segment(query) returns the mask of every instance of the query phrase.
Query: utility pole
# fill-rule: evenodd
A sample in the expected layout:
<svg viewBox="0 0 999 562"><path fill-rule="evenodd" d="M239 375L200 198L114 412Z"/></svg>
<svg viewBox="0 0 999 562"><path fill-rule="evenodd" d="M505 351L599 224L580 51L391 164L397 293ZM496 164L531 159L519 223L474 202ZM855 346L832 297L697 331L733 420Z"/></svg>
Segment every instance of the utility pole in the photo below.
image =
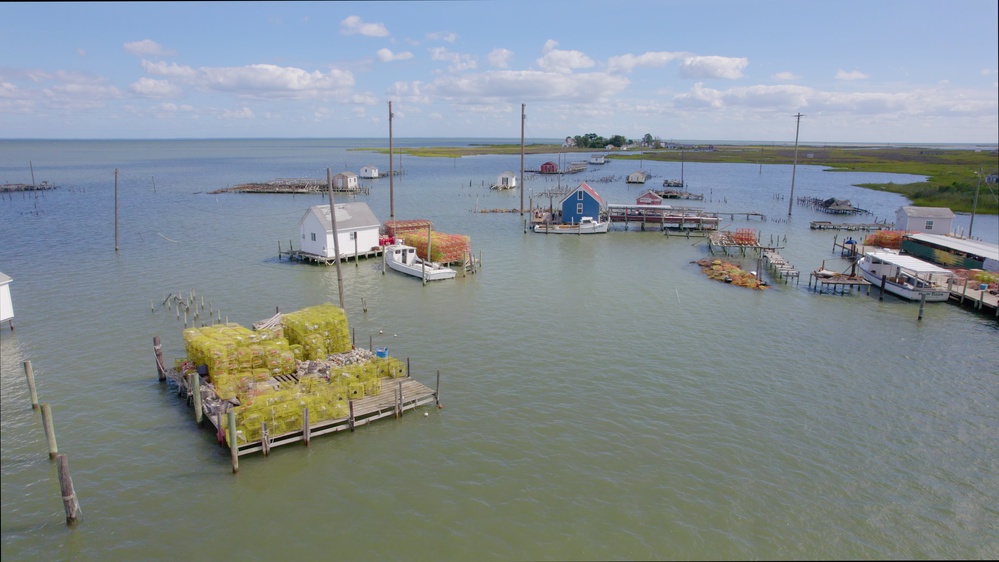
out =
<svg viewBox="0 0 999 562"><path fill-rule="evenodd" d="M973 206L968 232L968 238L971 239L972 237L972 230L977 208L977 204L980 190L981 179L984 172L982 167L976 175L978 176L978 182L975 195L973 202Z"/></svg>
<svg viewBox="0 0 999 562"><path fill-rule="evenodd" d="M525 188L524 177L524 161L525 151L524 147L525 137L525 127L526 117L525 112L526 104L522 104L521 127L521 164L520 169L521 173L520 178L521 193L520 194L520 213L522 217L524 213L524 192Z"/></svg>
<svg viewBox="0 0 999 562"><path fill-rule="evenodd" d="M336 261L337 281L340 308L345 310L343 283L343 279L340 260L340 254L339 235L334 202L331 168L327 167L327 180L329 200L329 206L334 245L334 252Z"/></svg>
<svg viewBox="0 0 999 562"><path fill-rule="evenodd" d="M794 191L796 168L798 153L798 142L800 127L800 119L803 115L799 113L794 116L797 118L796 132L794 154L794 161L792 171L791 193L790 194L788 210L788 216L790 217L792 213L792 207L794 203Z"/></svg>
<svg viewBox="0 0 999 562"><path fill-rule="evenodd" d="M393 119L392 108L392 102L388 101L389 117L389 145L390 163L389 167L390 179L390 220L394 221L394 191L393 144L392 119Z"/></svg>

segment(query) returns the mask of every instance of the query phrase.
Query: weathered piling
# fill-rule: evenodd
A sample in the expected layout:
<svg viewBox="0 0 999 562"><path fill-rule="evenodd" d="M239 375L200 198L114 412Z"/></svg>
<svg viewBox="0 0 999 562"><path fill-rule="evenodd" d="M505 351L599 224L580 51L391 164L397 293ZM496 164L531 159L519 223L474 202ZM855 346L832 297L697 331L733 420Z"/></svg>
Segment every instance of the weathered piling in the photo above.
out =
<svg viewBox="0 0 999 562"><path fill-rule="evenodd" d="M154 336L153 341L157 372L159 382L165 382L166 378L166 370L163 362L161 341L159 336Z"/></svg>
<svg viewBox="0 0 999 562"><path fill-rule="evenodd" d="M229 441L232 467L233 473L237 473L239 469L238 454L237 428L236 423L236 411L230 408L227 413L228 429L228 437Z"/></svg>
<svg viewBox="0 0 999 562"><path fill-rule="evenodd" d="M66 521L68 525L76 524L78 512L80 511L69 469L68 458L64 453L57 456L58 476L62 498L66 515Z"/></svg>
<svg viewBox="0 0 999 562"><path fill-rule="evenodd" d="M44 403L40 405L42 416L44 429L48 445L50 459L56 458L58 451L51 412L50 404Z"/></svg>
<svg viewBox="0 0 999 562"><path fill-rule="evenodd" d="M192 377L193 389L192 390L194 398L195 421L200 426L203 422L203 411L201 389L201 378L200 374L196 373Z"/></svg>
<svg viewBox="0 0 999 562"><path fill-rule="evenodd" d="M38 409L39 406L38 401L32 366L30 360L28 360L23 363L29 391L31 401L32 409Z"/></svg>

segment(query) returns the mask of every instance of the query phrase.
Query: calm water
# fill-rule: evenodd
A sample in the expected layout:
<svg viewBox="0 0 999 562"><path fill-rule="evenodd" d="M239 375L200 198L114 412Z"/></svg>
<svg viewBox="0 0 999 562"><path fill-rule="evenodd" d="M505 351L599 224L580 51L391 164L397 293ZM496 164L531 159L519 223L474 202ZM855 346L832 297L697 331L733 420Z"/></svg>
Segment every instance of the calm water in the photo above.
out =
<svg viewBox="0 0 999 562"><path fill-rule="evenodd" d="M443 409L411 414L261 456L242 457L237 476L210 431L196 428L189 408L155 378L152 337L161 335L167 360L182 356L181 322L159 306L167 294L195 290L231 321L246 325L274 314L337 299L336 270L277 260L278 243L298 238L297 223L309 205L325 203L325 197L205 194L219 187L282 177L315 177L372 163L387 170L387 156L346 149L388 144L377 140L251 140L243 141L0 141L0 181L19 182L50 180L62 189L0 198L0 271L11 276L16 330L0 329L2 384L2 556L6 560L312 559L454 559L999 558L999 330L995 321L947 304L928 304L922 323L916 320L918 305L864 294L816 295L802 282L757 292L708 281L691 262L708 255L704 242L635 231L586 237L525 235L520 215L472 213L473 208L517 208L521 195L487 190L500 172L519 170L519 155L427 160L405 156L395 187L395 218L427 218L442 232L469 234L485 267L476 275L423 287L415 280L381 272L378 259L343 267L348 318L360 344L388 345L393 356L411 359L415 377L430 385L441 370ZM758 228L766 239L787 239L783 255L802 270L849 267L832 252L833 233L809 231L808 221L830 219L799 206L787 219L791 166L686 164L683 175L709 211L765 213L769 221L734 219L725 228ZM891 219L904 198L852 187L851 183L912 179L900 175L836 173L798 166L795 195L845 198L873 213L855 222ZM83 511L78 527L66 528L54 464L49 461L39 414L31 409L21 364L31 359L41 401L52 404L60 452L67 453ZM588 180L611 203L631 203L642 190L623 181L639 165L653 175L648 188L680 175L679 164L617 161L566 181ZM389 218L388 180L382 179L363 197L382 221ZM997 218L978 216L973 231L992 243L999 237ZM119 251L115 252L113 169L119 168ZM538 178L528 181L528 196L551 185ZM528 169L557 156L528 156Z"/></svg>

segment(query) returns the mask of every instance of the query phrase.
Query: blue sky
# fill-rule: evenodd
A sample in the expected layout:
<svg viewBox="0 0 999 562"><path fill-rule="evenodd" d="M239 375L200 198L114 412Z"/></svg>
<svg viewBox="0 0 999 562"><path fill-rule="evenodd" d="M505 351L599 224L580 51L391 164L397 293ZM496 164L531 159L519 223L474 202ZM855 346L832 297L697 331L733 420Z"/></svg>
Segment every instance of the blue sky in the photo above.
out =
<svg viewBox="0 0 999 562"><path fill-rule="evenodd" d="M0 138L386 137L389 100L394 106L393 132L396 137L520 137L520 104L527 104L527 140L591 133L639 138L648 133L663 139L794 142L796 112L802 113L801 142L999 143L999 48L995 37L999 15L996 0L810 1L626 0L621 2L488 0L439 2L0 3Z"/></svg>

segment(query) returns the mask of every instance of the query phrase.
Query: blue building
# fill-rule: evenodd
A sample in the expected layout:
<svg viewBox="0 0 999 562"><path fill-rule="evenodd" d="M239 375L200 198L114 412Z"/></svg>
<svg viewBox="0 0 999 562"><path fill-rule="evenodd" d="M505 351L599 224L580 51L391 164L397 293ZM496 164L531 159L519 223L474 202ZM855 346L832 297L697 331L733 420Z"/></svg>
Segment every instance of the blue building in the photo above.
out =
<svg viewBox="0 0 999 562"><path fill-rule="evenodd" d="M590 217L595 220L599 220L601 213L606 206L605 202L594 189L584 182L574 191L569 193L560 203L562 224L574 224L579 223L582 217Z"/></svg>

